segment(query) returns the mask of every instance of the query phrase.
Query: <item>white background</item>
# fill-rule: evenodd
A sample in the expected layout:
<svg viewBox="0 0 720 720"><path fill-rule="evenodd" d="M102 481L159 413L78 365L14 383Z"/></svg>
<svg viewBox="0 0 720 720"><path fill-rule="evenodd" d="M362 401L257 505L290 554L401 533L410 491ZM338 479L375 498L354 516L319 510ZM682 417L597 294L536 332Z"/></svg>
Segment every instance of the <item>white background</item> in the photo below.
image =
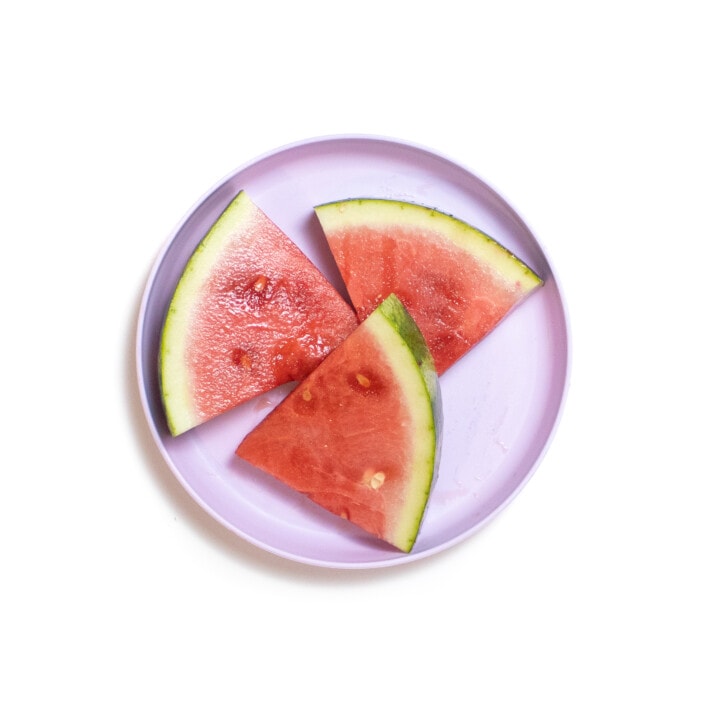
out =
<svg viewBox="0 0 720 720"><path fill-rule="evenodd" d="M720 702L718 391L720 134L718 22L711 2L462 2L267 3L41 2L3 9L0 24L0 183L2 214L2 455L0 640L2 718L250 717L639 718L719 718ZM562 422L543 464L520 495L494 522L459 546L428 560L385 571L333 572L278 559L233 536L197 508L162 463L140 411L134 364L134 335L141 292L157 252L182 215L220 178L260 154L309 136L376 133L428 146L471 167L510 201L542 241L565 291L572 332L572 379Z"/></svg>

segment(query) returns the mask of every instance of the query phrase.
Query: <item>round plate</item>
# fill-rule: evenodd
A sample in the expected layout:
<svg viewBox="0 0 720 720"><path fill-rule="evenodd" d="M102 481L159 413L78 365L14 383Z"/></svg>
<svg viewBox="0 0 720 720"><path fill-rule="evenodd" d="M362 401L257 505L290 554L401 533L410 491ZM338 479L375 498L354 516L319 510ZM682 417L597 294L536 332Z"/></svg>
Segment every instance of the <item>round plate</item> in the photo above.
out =
<svg viewBox="0 0 720 720"><path fill-rule="evenodd" d="M345 568L388 566L413 561L441 551L478 530L513 498L536 468L554 432L566 391L568 370L568 337L566 316L561 295L546 255L524 222L501 197L473 173L431 150L390 139L359 136L320 138L294 144L265 155L231 173L196 204L169 239L153 267L141 304L137 340L137 362L142 400L152 434L169 467L193 498L213 517L246 540L279 556L314 565ZM174 439L168 432L160 397L157 371L159 339L167 307L188 257L228 203L243 188L344 294L344 289L313 208L316 204L357 196L393 198L433 206L482 229L531 266L543 279L545 285L514 310L495 330L440 378L444 423L439 471L414 550L406 555L332 515L268 475L251 469L234 454L240 441L289 390L283 386Z"/></svg>

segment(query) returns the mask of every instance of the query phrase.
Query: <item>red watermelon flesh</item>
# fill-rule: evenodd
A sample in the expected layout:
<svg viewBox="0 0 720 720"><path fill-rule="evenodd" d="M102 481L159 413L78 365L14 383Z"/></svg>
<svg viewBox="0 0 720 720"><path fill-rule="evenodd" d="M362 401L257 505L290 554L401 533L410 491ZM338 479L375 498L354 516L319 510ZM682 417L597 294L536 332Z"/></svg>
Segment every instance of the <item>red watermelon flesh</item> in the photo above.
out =
<svg viewBox="0 0 720 720"><path fill-rule="evenodd" d="M316 212L360 320L366 317L389 293L395 293L412 315L426 338L438 372L443 373L494 328L518 304L542 283L539 277L525 264L494 240L479 230L447 214L417 204L381 199L353 199L316 206Z"/></svg>
<svg viewBox="0 0 720 720"><path fill-rule="evenodd" d="M283 383L303 378L358 325L351 308L298 247L253 203L245 192L240 192L209 231L191 257L178 284L168 311L161 338L160 373L163 400L170 429L173 435L177 435Z"/></svg>
<svg viewBox="0 0 720 720"><path fill-rule="evenodd" d="M236 454L274 476L328 510L407 552L414 544L433 481L440 424L440 411L437 379L431 356L416 325L397 299L392 295L277 406L240 444Z"/></svg>

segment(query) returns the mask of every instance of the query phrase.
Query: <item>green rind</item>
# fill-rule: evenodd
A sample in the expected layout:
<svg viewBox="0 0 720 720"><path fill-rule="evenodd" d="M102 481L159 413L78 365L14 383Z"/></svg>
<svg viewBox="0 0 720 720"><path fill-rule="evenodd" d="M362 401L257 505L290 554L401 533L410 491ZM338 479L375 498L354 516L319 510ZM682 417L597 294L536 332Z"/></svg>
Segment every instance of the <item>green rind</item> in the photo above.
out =
<svg viewBox="0 0 720 720"><path fill-rule="evenodd" d="M402 303L395 295L393 293L379 305L377 310L394 326L410 350L423 376L431 400L434 404L438 396L438 378L433 359L423 336L417 325Z"/></svg>
<svg viewBox="0 0 720 720"><path fill-rule="evenodd" d="M195 412L191 392L192 385L186 359L187 331L195 299L212 272L218 259L233 236L243 225L251 221L256 209L246 192L241 191L231 202L216 221L192 254L178 282L167 313L160 340L159 369L161 393L169 429L176 436L195 426L199 420Z"/></svg>
<svg viewBox="0 0 720 720"><path fill-rule="evenodd" d="M376 226L399 224L415 226L442 234L459 247L469 252L482 261L489 263L502 275L520 284L523 292L528 293L542 284L541 278L526 264L496 240L477 228L454 216L424 205L385 198L351 198L317 205L314 209L325 231L330 232L339 228L365 224Z"/></svg>
<svg viewBox="0 0 720 720"><path fill-rule="evenodd" d="M415 425L413 429L413 460L404 508L401 514L394 523L389 540L397 547L407 553L412 549L419 531L438 466L442 418L438 379L431 354L418 327L401 302L395 295L389 295L365 321L386 352L386 356L392 366L395 378L401 388Z"/></svg>

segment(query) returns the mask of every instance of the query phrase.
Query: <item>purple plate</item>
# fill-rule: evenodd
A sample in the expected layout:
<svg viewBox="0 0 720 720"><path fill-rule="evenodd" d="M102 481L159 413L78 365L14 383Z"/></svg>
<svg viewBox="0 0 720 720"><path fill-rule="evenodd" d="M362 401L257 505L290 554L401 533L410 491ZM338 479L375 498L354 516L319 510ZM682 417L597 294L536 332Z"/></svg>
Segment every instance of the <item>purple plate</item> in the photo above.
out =
<svg viewBox="0 0 720 720"><path fill-rule="evenodd" d="M567 319L559 289L543 249L514 210L492 189L468 170L428 149L389 139L360 136L319 138L288 146L256 159L225 178L195 205L166 243L152 269L141 305L137 338L137 360L141 397L152 435L171 470L197 503L218 521L244 539L279 556L314 565L341 568L367 568L405 563L434 554L461 541L484 525L513 498L535 470L553 434L566 393L569 355ZM484 230L530 265L546 283L516 309L493 332L441 377L444 428L439 473L414 550L408 554L396 551L239 460L233 453L241 440L289 390L281 387L175 439L168 433L159 392L157 365L159 338L166 310L180 275L194 248L235 194L245 188L251 197L339 288L343 287L313 209L319 203L356 196L372 196L406 200L436 207Z"/></svg>

